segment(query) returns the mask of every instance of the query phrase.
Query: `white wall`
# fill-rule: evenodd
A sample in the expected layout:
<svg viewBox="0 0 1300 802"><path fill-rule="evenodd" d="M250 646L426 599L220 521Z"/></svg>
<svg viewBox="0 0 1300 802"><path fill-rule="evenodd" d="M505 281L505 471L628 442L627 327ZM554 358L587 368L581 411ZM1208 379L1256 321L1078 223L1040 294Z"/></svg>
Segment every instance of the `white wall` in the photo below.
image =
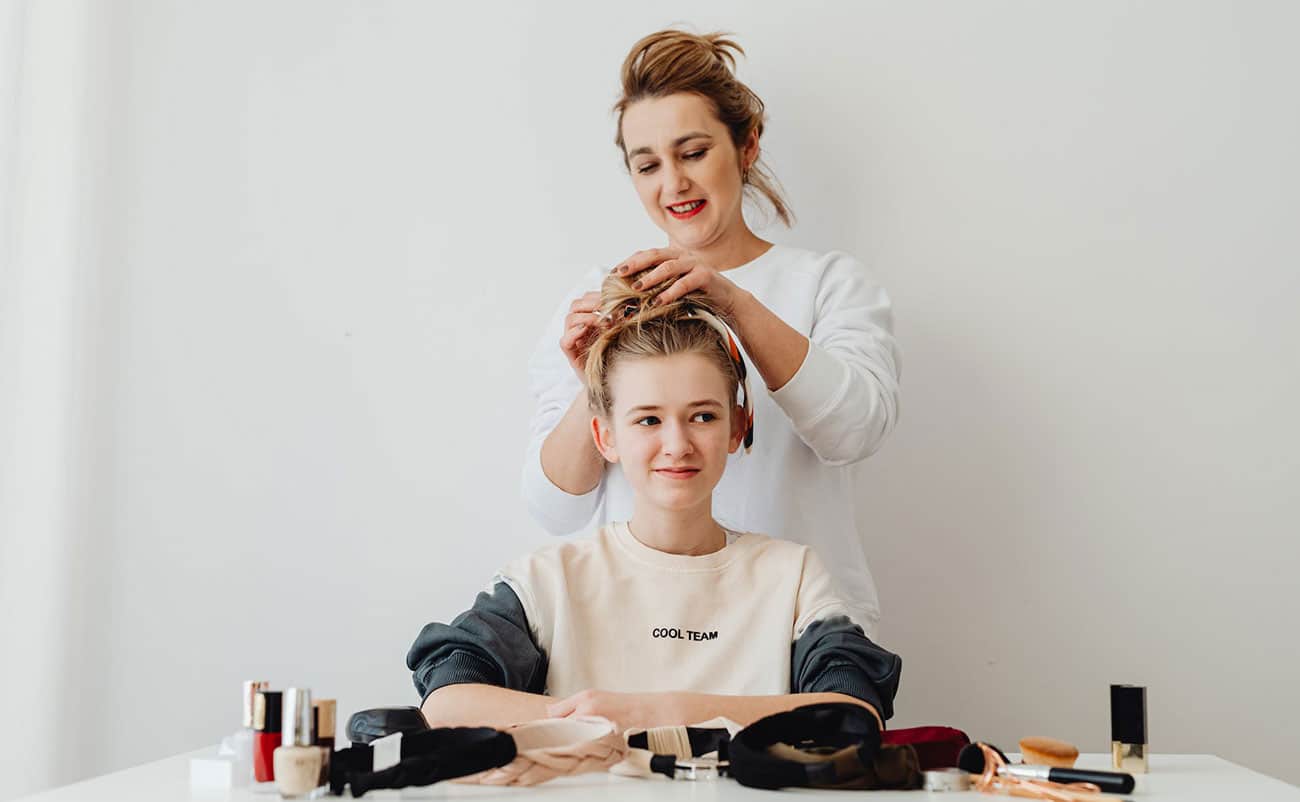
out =
<svg viewBox="0 0 1300 802"><path fill-rule="evenodd" d="M60 783L212 743L237 725L239 680L256 677L338 696L341 718L361 707L417 702L402 657L421 624L462 610L500 562L545 540L523 510L516 487L528 414L523 364L547 316L579 272L662 242L631 191L612 142L618 66L633 40L668 23L734 30L749 53L740 73L769 105L766 158L789 192L800 225L764 231L779 242L852 252L874 267L894 298L903 357L903 418L886 448L862 466L863 527L885 610L882 640L905 657L897 726L945 722L1012 749L1020 736L1049 733L1094 752L1108 749L1107 684L1148 684L1152 747L1159 752L1212 752L1296 783L1299 650L1294 640L1300 376L1297 360L1300 172L1295 5L1276 2L841 4L734 3L471 5L249 1L229 3L128 2L99 26L104 103L97 273L82 404L85 487L74 513L87 523L85 586L70 614L82 634L61 683L79 747L50 780Z"/></svg>

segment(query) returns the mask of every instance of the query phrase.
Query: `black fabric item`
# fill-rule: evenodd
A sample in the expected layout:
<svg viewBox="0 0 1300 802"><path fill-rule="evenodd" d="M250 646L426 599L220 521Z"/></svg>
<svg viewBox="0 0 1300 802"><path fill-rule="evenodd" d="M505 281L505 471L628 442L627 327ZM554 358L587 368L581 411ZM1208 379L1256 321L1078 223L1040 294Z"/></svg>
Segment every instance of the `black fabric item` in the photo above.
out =
<svg viewBox="0 0 1300 802"><path fill-rule="evenodd" d="M865 635L862 629L845 616L835 616L810 624L795 642L792 650L791 693L837 692L851 696L872 705L885 721L893 716L893 702L898 690L902 663L901 658L876 644Z"/></svg>
<svg viewBox="0 0 1300 802"><path fill-rule="evenodd" d="M480 683L537 694L544 693L547 675L547 657L534 642L522 604L508 584L499 581L490 592L479 592L471 609L458 616L449 624L431 623L423 627L407 654L406 664L413 673L413 682L423 702L433 690L448 685L466 683Z"/></svg>
<svg viewBox="0 0 1300 802"><path fill-rule="evenodd" d="M359 711L350 716L346 728L347 739L354 744L365 744L376 739L397 732L409 733L429 730L428 725L420 709L412 706L376 708Z"/></svg>
<svg viewBox="0 0 1300 802"><path fill-rule="evenodd" d="M719 757L725 759L727 743L730 739L730 733L724 728L706 728L686 727L692 757L719 751ZM648 750L648 735L645 731L633 735L628 738L628 747Z"/></svg>
<svg viewBox="0 0 1300 802"><path fill-rule="evenodd" d="M377 772L356 767L363 752L344 757L336 775L335 764L331 764L331 793L342 794L344 783L349 786L353 797L360 797L370 790L429 785L443 780L466 776L510 763L516 757L516 746L511 735L491 728L437 728L402 738L402 760L397 764ZM370 750L369 745L363 745L363 750ZM355 747L335 753L349 752Z"/></svg>
<svg viewBox="0 0 1300 802"><path fill-rule="evenodd" d="M875 717L862 706L850 703L826 703L805 706L763 718L740 731L730 742L730 772L742 785L767 789L786 787L833 787L842 785L869 771L880 748L880 730ZM803 754L799 760L772 755L770 749L783 745Z"/></svg>

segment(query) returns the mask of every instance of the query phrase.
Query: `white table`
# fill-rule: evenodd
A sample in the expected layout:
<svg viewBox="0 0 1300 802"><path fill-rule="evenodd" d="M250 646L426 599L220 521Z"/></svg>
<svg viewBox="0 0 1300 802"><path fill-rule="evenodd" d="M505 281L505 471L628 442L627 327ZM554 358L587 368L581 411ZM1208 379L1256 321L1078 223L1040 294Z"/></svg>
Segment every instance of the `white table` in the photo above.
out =
<svg viewBox="0 0 1300 802"><path fill-rule="evenodd" d="M449 781L422 788L372 792L361 798L369 800L468 798L515 800L521 802L539 799L603 802L686 800L693 802L775 799L774 794L819 795L827 799L865 799L871 802L945 802L969 799L1013 798L988 796L975 792L939 794L921 791L870 792L869 798L853 791L794 789L772 792L745 788L731 779L698 782L636 779L604 774L596 774L565 778L531 788L506 788L458 785ZM1130 796L1135 800L1174 800L1190 802L1300 802L1299 788L1211 755L1155 755L1151 757L1151 773L1138 776L1137 790ZM179 802L186 799L204 802L279 802L275 793L256 793L246 788L192 796L189 784L189 758L213 754L212 748L186 753L31 796L15 802ZM1080 768L1109 769L1109 755L1085 754L1077 761ZM352 799L328 796L324 799Z"/></svg>

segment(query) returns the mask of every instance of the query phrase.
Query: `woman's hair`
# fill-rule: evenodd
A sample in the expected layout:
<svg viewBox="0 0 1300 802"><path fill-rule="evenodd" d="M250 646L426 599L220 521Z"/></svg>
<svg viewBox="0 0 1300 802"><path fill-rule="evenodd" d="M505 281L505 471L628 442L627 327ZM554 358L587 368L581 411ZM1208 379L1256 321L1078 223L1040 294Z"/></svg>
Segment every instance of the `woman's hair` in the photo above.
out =
<svg viewBox="0 0 1300 802"><path fill-rule="evenodd" d="M743 49L721 32L699 35L675 29L665 29L644 37L633 46L621 69L621 96L613 108L618 117L616 143L623 154L625 168L630 169L622 129L623 116L627 108L640 100L658 98L677 93L694 93L709 102L718 118L728 129L737 151L741 151L751 131L761 138L764 128L764 102L733 74L736 62L732 50L743 55ZM760 156L743 177L746 191L751 187L771 204L776 214L787 227L792 225L793 215L779 188L779 183L763 164Z"/></svg>
<svg viewBox="0 0 1300 802"><path fill-rule="evenodd" d="M693 292L674 302L652 306L648 303L674 282L667 282L646 290L634 290L629 283L634 278L611 274L604 280L601 290L600 315L610 317L611 325L598 336L588 349L585 366L589 402L593 411L608 417L612 404L609 380L616 366L630 359L697 353L713 361L726 380L730 405L734 407L742 377L740 363L729 354L729 344L722 333L702 315L711 315L729 325L725 315L701 292Z"/></svg>

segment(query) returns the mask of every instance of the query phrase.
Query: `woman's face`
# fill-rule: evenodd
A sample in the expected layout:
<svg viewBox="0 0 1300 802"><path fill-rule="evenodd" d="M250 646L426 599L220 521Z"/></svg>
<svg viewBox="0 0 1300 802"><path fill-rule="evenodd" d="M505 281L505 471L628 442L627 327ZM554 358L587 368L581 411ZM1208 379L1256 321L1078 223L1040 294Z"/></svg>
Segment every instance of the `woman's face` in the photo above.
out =
<svg viewBox="0 0 1300 802"><path fill-rule="evenodd" d="M625 109L621 126L633 184L651 220L666 233L674 246L693 251L717 241L736 226L743 226L741 160L725 126L716 117L708 101L693 93L681 93L637 102ZM744 163L750 164L757 155L757 136L751 136ZM684 204L695 207L676 212L672 207Z"/></svg>
<svg viewBox="0 0 1300 802"><path fill-rule="evenodd" d="M647 503L664 510L688 510L711 501L712 492L722 475L728 454L737 450L743 437L742 411L732 405L728 384L715 361L694 352L669 356L627 359L617 363L609 379L612 402L608 420L597 418L592 422L597 445L607 460L619 463L640 504Z"/></svg>

